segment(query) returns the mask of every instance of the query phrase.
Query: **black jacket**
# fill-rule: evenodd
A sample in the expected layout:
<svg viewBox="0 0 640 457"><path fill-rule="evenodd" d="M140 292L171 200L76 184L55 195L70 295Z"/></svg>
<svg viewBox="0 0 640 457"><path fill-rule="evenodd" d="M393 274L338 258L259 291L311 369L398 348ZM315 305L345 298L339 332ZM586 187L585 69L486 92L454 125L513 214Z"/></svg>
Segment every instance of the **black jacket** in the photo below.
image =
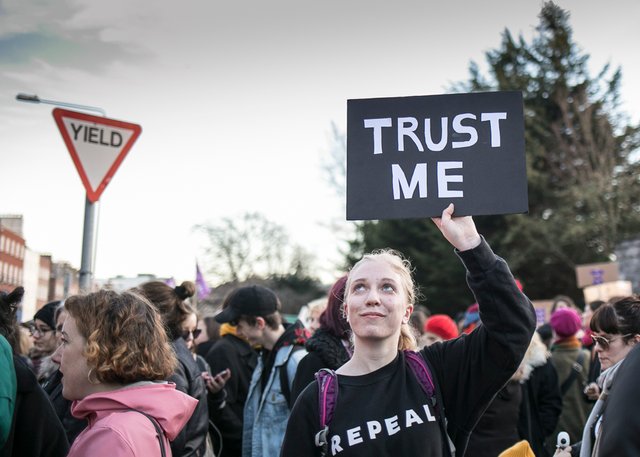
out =
<svg viewBox="0 0 640 457"><path fill-rule="evenodd" d="M217 397L210 396L209 417L217 429L217 433L212 433L212 440L216 451L220 449L220 443L222 439L222 452L219 457L240 457L242 449L243 411L247 396L252 375L257 363L257 354L246 341L232 334L228 333L223 335L211 348L205 358L211 368L213 376L226 369L230 370L231 376L222 392L225 398L223 402Z"/></svg>
<svg viewBox="0 0 640 457"><path fill-rule="evenodd" d="M519 381L509 381L498 393L480 419L470 437L466 453L467 457L496 457L503 451L519 441L517 425L522 397L522 391Z"/></svg>
<svg viewBox="0 0 640 457"><path fill-rule="evenodd" d="M84 419L78 419L71 414L70 408L72 401L65 399L62 395L62 374L58 369L54 374L49 377L42 385L50 400L58 417L62 423L66 433L69 444L71 445L75 439L87 426L87 421Z"/></svg>
<svg viewBox="0 0 640 457"><path fill-rule="evenodd" d="M529 379L522 385L523 394L518 427L520 438L528 440L536 457L547 457L551 456L545 446L545 441L555 442L555 437L550 436L555 429L562 409L562 398L557 373L552 363L548 361L543 365L535 368L532 372Z"/></svg>
<svg viewBox="0 0 640 457"><path fill-rule="evenodd" d="M206 446L206 439L208 432L208 421L207 390L196 362L182 338L178 338L171 343L179 362L178 363L175 372L168 380L176 384L176 389L185 393L199 401L191 417L176 439L170 443L173 457L197 457L205 454Z"/></svg>
<svg viewBox="0 0 640 457"><path fill-rule="evenodd" d="M2 457L16 456L25 457L63 457L67 455L69 446L64 429L53 408L45 392L38 383L34 374L22 359L14 355L13 359L17 378L17 394L12 427L7 442L0 453Z"/></svg>
<svg viewBox="0 0 640 457"><path fill-rule="evenodd" d="M518 289L506 263L495 255L484 240L479 247L458 254L467 268L467 281L479 304L482 323L470 334L425 348L420 353L430 367L439 401L436 407L431 407L417 380L399 357L394 362L371 373L361 376L338 375L338 399L328 434L330 454L335 441L340 440L340 455L344 457L369 455L386 456L422 454L431 457L450 456L445 440L438 430L443 426L442 407L447 421L447 431L456 448L456 455L464 455L471 431L488 405L517 369L526 351L535 328L535 314L531 303ZM320 449L315 446L314 437L319 430L318 395L317 382L303 391L294 407L289 420L281 455L285 457L301 455L310 456L319 455Z"/></svg>
<svg viewBox="0 0 640 457"><path fill-rule="evenodd" d="M602 421L602 428L599 445L599 450L596 457L614 456L619 457L635 457L640 456L640 414L638 414L638 405L640 405L640 390L637 383L640 378L640 345L637 346L628 354L617 372L607 399Z"/></svg>
<svg viewBox="0 0 640 457"><path fill-rule="evenodd" d="M341 339L320 327L309 339L306 343L305 348L308 352L306 356L302 358L298 365L292 387L290 404L293 405L298 396L306 387L310 383L315 380L315 373L322 368L337 369L349 360L350 356L343 344Z"/></svg>

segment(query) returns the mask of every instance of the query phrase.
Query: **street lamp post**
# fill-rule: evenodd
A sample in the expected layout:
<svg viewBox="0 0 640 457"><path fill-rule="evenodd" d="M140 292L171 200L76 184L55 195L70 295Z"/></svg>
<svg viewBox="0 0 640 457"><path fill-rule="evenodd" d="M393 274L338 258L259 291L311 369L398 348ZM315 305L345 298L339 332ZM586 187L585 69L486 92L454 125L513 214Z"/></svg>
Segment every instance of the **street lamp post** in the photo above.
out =
<svg viewBox="0 0 640 457"><path fill-rule="evenodd" d="M93 272L94 247L96 238L96 226L95 222L96 208L96 204L91 202L86 195L85 202L85 208L81 262L79 277L79 286L81 291L85 292L89 292L91 287ZM92 111L97 112L106 118L106 112L102 108L58 101L42 99L35 95L31 95L20 93L16 95L16 100L29 103L48 104L57 106L77 109L85 111Z"/></svg>

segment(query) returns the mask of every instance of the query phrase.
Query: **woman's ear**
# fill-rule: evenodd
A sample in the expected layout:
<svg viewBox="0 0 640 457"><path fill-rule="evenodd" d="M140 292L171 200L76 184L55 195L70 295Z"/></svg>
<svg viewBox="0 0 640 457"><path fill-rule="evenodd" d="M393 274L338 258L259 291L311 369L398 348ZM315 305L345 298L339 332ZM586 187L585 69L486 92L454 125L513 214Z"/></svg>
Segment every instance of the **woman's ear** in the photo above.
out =
<svg viewBox="0 0 640 457"><path fill-rule="evenodd" d="M414 308L413 305L408 305L405 311L405 315L403 317L403 321L402 319L403 324L408 324L409 320Z"/></svg>

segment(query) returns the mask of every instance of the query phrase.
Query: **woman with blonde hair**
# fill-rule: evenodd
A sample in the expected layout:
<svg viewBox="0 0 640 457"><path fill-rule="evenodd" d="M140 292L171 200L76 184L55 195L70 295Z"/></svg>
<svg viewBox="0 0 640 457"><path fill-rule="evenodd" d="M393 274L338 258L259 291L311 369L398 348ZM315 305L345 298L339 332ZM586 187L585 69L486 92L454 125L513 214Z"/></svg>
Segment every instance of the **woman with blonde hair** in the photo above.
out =
<svg viewBox="0 0 640 457"><path fill-rule="evenodd" d="M415 354L415 340L408 323L415 302L415 291L409 263L390 250L367 255L352 268L347 279L344 308L353 333L354 355L336 371L337 391L331 395L315 382L309 385L298 398L290 416L281 455L286 457L295 455L386 456L406 455L445 456L464 455L469 433L493 397L515 372L527 348L535 326L535 315L531 303L519 290L505 262L494 254L478 233L471 217L453 217L453 205L449 205L434 222L456 251L467 269L467 281L480 305L483 324L470 334L450 341L436 343ZM428 371L419 373L410 362L417 358ZM425 377L430 381L431 395L426 384Z"/></svg>
<svg viewBox="0 0 640 457"><path fill-rule="evenodd" d="M71 411L74 416L88 420L88 427L75 439L68 457L91 456L170 456L169 441L174 439L192 414L197 402L190 397L176 390L174 385L163 381L173 371L176 361L169 345L161 319L155 309L146 299L135 293L102 290L93 294L72 296L64 303L68 314L62 328L62 343L56 351L62 373L63 397L73 401Z"/></svg>

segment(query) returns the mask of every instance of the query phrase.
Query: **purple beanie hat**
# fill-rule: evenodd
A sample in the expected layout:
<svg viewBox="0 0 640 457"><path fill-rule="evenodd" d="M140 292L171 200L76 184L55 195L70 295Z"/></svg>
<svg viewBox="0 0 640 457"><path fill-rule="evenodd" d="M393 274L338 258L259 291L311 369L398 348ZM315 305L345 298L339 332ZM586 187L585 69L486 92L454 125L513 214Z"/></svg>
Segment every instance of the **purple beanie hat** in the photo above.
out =
<svg viewBox="0 0 640 457"><path fill-rule="evenodd" d="M581 324L582 324L580 315L574 309L568 308L562 308L555 311L552 315L550 321L550 325L559 337L569 337L575 335L581 328Z"/></svg>

